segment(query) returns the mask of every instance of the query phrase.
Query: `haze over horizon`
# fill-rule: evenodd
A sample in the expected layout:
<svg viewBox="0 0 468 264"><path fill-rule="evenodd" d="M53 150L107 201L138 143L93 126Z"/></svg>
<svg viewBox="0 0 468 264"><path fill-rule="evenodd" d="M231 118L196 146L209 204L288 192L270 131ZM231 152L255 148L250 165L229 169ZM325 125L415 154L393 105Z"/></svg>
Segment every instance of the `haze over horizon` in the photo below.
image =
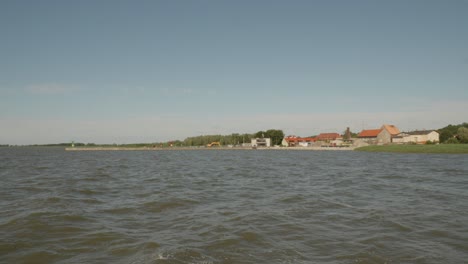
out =
<svg viewBox="0 0 468 264"><path fill-rule="evenodd" d="M281 129L288 135L308 136L325 132L342 132L349 126L354 133L364 129L380 128L382 124L393 124L403 131L419 129L435 129L468 121L468 1L295 1L17 1L5 0L0 3L0 144L40 144L70 142L117 143L158 142L208 134L252 133L260 130Z"/></svg>

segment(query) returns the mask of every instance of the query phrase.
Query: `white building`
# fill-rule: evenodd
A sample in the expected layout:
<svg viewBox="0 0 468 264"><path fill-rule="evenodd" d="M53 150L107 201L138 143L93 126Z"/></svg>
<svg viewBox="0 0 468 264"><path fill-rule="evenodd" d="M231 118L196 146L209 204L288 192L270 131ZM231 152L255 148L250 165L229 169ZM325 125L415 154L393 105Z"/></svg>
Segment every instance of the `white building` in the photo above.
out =
<svg viewBox="0 0 468 264"><path fill-rule="evenodd" d="M256 139L252 139L251 142L252 147L270 147L271 145L271 139L269 138L254 138Z"/></svg>
<svg viewBox="0 0 468 264"><path fill-rule="evenodd" d="M408 132L401 133L393 138L393 143L401 143L399 144L407 143L411 143L424 144L428 141L435 142L439 142L439 133L433 130L426 130L422 131L418 131Z"/></svg>

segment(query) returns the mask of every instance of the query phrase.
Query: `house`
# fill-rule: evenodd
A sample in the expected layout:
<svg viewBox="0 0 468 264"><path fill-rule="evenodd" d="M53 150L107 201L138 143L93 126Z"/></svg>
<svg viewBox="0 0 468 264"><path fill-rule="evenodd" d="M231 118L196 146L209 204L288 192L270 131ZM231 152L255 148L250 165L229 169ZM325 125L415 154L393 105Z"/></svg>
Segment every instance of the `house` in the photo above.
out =
<svg viewBox="0 0 468 264"><path fill-rule="evenodd" d="M371 129L369 130L363 130L358 134L358 138L363 141L369 144L376 144L377 142L377 137L381 131L381 129Z"/></svg>
<svg viewBox="0 0 468 264"><path fill-rule="evenodd" d="M283 139L282 144L283 146L294 147L296 146L307 147L314 145L314 143L318 141L322 142L326 142L334 146L341 145L343 141L342 139L343 139L341 135L337 133L322 133L315 137L305 137L305 138L294 136L288 136Z"/></svg>
<svg viewBox="0 0 468 264"><path fill-rule="evenodd" d="M312 143L316 142L316 138L314 137L309 137L303 138L295 136L288 136L283 139L282 144L284 146L290 147L299 146L307 147L312 145Z"/></svg>
<svg viewBox="0 0 468 264"><path fill-rule="evenodd" d="M269 138L256 138L251 140L251 146L254 147L270 147L271 145L271 139Z"/></svg>
<svg viewBox="0 0 468 264"><path fill-rule="evenodd" d="M337 133L321 133L316 137L317 139L317 141L330 141L338 139L336 138L341 138L341 135Z"/></svg>
<svg viewBox="0 0 468 264"><path fill-rule="evenodd" d="M392 143L392 138L396 136L401 133L400 132L399 130L396 126L392 125L383 125L381 129L383 129L382 130L377 137L377 144L385 144Z"/></svg>
<svg viewBox="0 0 468 264"><path fill-rule="evenodd" d="M428 141L435 142L439 142L439 133L434 130L423 130L421 131L417 131L407 132L401 133L394 137L393 140L394 143L398 143L402 144L407 143L411 143L424 144Z"/></svg>
<svg viewBox="0 0 468 264"><path fill-rule="evenodd" d="M386 144L391 143L393 138L400 134L399 130L396 126L392 125L384 125L379 129L363 130L358 134L358 138L369 144Z"/></svg>
<svg viewBox="0 0 468 264"><path fill-rule="evenodd" d="M316 137L317 141L321 142L320 146L325 147L323 146L330 147L341 146L343 142L343 138L340 134L336 133L321 133Z"/></svg>

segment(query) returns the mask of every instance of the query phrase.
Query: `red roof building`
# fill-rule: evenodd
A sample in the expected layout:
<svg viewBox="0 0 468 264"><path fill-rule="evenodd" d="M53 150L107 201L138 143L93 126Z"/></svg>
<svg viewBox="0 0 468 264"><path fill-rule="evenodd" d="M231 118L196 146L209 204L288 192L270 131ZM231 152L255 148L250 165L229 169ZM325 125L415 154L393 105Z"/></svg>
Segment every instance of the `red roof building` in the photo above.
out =
<svg viewBox="0 0 468 264"><path fill-rule="evenodd" d="M285 137L284 139L286 142L288 146L297 146L299 143L304 142L312 143L317 141L316 137L309 137L303 138L295 136L287 136L289 137Z"/></svg>
<svg viewBox="0 0 468 264"><path fill-rule="evenodd" d="M380 129L363 130L358 134L358 138L360 138L368 143L373 144L387 144L392 142L392 139L400 133L399 129L396 126L392 125L388 125L384 124Z"/></svg>
<svg viewBox="0 0 468 264"><path fill-rule="evenodd" d="M341 138L341 135L337 133L323 133L319 134L317 137L316 136L317 140L321 141L336 140L337 138Z"/></svg>
<svg viewBox="0 0 468 264"><path fill-rule="evenodd" d="M378 135L382 130L383 129L373 129L369 130L363 130L358 134L358 138L376 138Z"/></svg>
<svg viewBox="0 0 468 264"><path fill-rule="evenodd" d="M392 125L388 125L384 124L381 129L384 129L388 131L392 136L396 136L396 135L400 134L400 132L399 130L396 126Z"/></svg>

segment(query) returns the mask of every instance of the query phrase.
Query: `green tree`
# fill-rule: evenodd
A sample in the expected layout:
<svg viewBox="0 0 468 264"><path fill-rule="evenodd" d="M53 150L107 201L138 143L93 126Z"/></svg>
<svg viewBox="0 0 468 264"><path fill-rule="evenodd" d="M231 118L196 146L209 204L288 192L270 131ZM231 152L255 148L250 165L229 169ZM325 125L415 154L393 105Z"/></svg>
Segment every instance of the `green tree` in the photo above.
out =
<svg viewBox="0 0 468 264"><path fill-rule="evenodd" d="M458 134L458 129L463 128L461 127L468 128L468 123L464 122L466 123L464 123L457 125L451 125L451 124L443 128L439 129L438 128L440 142L444 143L448 143L450 142L446 142ZM451 143L453 143L453 140L451 140Z"/></svg>
<svg viewBox="0 0 468 264"><path fill-rule="evenodd" d="M446 144L458 144L459 142L456 137L452 137L445 141Z"/></svg>
<svg viewBox="0 0 468 264"><path fill-rule="evenodd" d="M274 145L280 145L284 137L284 133L282 130L270 129L266 131L259 131L256 133L254 134L255 138L270 138L271 140L271 144Z"/></svg>
<svg viewBox="0 0 468 264"><path fill-rule="evenodd" d="M457 131L457 138L460 143L468 144L468 128L464 127L460 127Z"/></svg>
<svg viewBox="0 0 468 264"><path fill-rule="evenodd" d="M452 139L453 135L450 131L444 130L442 131L440 131L439 138L440 142L447 142L451 137Z"/></svg>
<svg viewBox="0 0 468 264"><path fill-rule="evenodd" d="M257 138L262 138L267 137L266 132L264 131L258 131L257 134L256 132L254 137Z"/></svg>
<svg viewBox="0 0 468 264"><path fill-rule="evenodd" d="M266 137L271 138L271 141L272 145L280 145L284 137L285 136L283 131L281 130L280 130L271 129L266 131Z"/></svg>
<svg viewBox="0 0 468 264"><path fill-rule="evenodd" d="M243 143L250 143L252 138L255 138L255 135L253 134L248 134L247 133L240 135L239 143L240 141L241 145Z"/></svg>
<svg viewBox="0 0 468 264"><path fill-rule="evenodd" d="M183 145L188 146L205 146L213 142L220 142L222 146L223 145L231 145L241 144L246 142L250 142L250 141L253 136L252 134L242 134L233 133L235 134L227 135L204 135L186 138L183 142Z"/></svg>

